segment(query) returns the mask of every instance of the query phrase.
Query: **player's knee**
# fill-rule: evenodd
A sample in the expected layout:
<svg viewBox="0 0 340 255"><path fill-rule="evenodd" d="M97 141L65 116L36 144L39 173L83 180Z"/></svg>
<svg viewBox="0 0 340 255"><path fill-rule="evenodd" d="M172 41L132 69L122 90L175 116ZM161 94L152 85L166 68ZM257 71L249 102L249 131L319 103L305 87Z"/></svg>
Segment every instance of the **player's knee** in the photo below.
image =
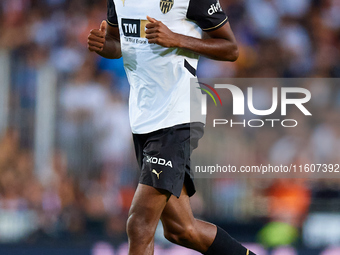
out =
<svg viewBox="0 0 340 255"><path fill-rule="evenodd" d="M189 244L194 242L196 238L196 232L194 226L190 225L191 226L184 226L177 229L168 229L164 231L164 237L169 241L176 244L180 245L184 245Z"/></svg>
<svg viewBox="0 0 340 255"><path fill-rule="evenodd" d="M126 230L128 236L130 240L137 240L142 243L144 239L145 240L152 239L154 232L150 231L151 227L147 224L145 220L142 216L135 214L131 214L128 219L127 221Z"/></svg>

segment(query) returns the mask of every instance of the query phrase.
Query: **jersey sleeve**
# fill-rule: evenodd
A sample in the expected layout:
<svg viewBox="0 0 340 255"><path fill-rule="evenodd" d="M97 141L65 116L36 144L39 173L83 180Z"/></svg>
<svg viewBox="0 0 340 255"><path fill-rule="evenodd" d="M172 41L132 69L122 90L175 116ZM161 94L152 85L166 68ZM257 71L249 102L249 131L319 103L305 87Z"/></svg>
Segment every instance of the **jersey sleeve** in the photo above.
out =
<svg viewBox="0 0 340 255"><path fill-rule="evenodd" d="M218 0L190 0L187 12L187 18L195 21L198 25L203 31L212 31L219 28L225 24L228 20L228 18L225 13L224 13Z"/></svg>
<svg viewBox="0 0 340 255"><path fill-rule="evenodd" d="M112 26L114 27L118 27L118 21L116 12L114 2L113 0L107 0L107 23Z"/></svg>

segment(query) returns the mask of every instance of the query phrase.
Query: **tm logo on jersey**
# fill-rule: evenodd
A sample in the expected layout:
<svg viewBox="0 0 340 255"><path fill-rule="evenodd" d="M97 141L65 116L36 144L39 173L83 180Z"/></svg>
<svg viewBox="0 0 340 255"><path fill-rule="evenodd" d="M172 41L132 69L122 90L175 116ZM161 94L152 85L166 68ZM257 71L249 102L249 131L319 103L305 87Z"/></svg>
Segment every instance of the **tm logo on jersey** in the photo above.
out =
<svg viewBox="0 0 340 255"><path fill-rule="evenodd" d="M208 9L208 13L209 15L213 15L213 14L218 12L221 11L221 12L223 11L219 2L218 0L216 4L211 4L210 8Z"/></svg>
<svg viewBox="0 0 340 255"><path fill-rule="evenodd" d="M122 29L124 36L129 37L134 37L145 38L146 34L145 33L145 25L150 22L147 20L134 19L130 19L122 18L121 22L122 26Z"/></svg>
<svg viewBox="0 0 340 255"><path fill-rule="evenodd" d="M164 166L167 166L173 168L173 165L171 161L166 161L165 159L161 158L154 157L148 156L146 156L146 162L149 163L156 164Z"/></svg>

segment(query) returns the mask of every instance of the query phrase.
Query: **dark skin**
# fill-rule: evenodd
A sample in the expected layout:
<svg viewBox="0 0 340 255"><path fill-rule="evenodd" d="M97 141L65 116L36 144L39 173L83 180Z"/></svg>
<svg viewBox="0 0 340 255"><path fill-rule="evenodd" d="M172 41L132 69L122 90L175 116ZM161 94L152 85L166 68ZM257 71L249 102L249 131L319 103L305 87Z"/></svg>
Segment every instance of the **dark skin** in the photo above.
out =
<svg viewBox="0 0 340 255"><path fill-rule="evenodd" d="M95 52L101 56L110 59L116 59L122 56L121 52L120 41L119 31L118 27L109 26L105 20L101 22L100 29L92 29L88 37L88 49L93 52Z"/></svg>
<svg viewBox="0 0 340 255"><path fill-rule="evenodd" d="M228 22L221 27L213 31L207 32L204 33L204 38L200 39L187 36L172 32L168 27L161 22L147 16L147 19L151 22L146 25L146 37L150 43L158 44L164 47L173 47L186 49L211 59L225 61L236 61L239 55L238 49L235 37ZM99 29L95 29L91 30L88 39L88 49L106 58L114 59L121 57L119 31L118 27L114 27L107 25L106 21L103 21Z"/></svg>
<svg viewBox="0 0 340 255"><path fill-rule="evenodd" d="M181 195L178 199L168 192L161 189L157 189L147 185L139 184L136 191L129 213L129 218L127 224L127 231L129 239L129 255L152 255L154 251L154 234L160 218L163 225L165 237L172 242L195 250L204 253L208 250L216 236L217 229L215 225L199 220L194 218L185 186L183 187ZM146 37L149 43L153 43L166 47L173 47L185 49L215 60L228 61L233 61L237 60L239 53L234 35L228 23L213 31L205 33L203 39L199 39L172 32L168 27L161 22L147 16L149 22L146 26ZM121 57L119 30L118 27L109 26L104 20L99 29L92 29L88 37L88 49L106 58L113 59Z"/></svg>
<svg viewBox="0 0 340 255"><path fill-rule="evenodd" d="M218 29L204 34L204 39L200 39L187 36L172 32L168 27L161 22L147 16L147 19L151 22L146 25L146 37L150 43L158 44L164 47L172 47L181 48L192 51L199 54L211 59L225 61L236 61L239 55L236 40L228 22L225 25Z"/></svg>

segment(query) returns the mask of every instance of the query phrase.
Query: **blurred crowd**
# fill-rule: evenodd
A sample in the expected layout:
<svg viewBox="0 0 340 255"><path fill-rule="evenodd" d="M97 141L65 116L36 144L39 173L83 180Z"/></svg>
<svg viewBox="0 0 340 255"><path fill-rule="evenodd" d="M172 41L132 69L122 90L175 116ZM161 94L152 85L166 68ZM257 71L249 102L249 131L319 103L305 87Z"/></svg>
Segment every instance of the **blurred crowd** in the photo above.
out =
<svg viewBox="0 0 340 255"><path fill-rule="evenodd" d="M56 151L52 163L52 177L46 182L41 182L38 176L34 174L34 160L32 152L29 148L23 148L20 144L20 135L16 130L10 129L3 136L0 143L0 227L0 236L1 242L14 242L24 240L28 242L43 241L49 242L54 239L84 242L93 238L111 238L113 243L118 244L125 240L125 222L134 191L133 187L121 184L121 174L103 169L90 176L81 176L68 172L68 157L64 152Z"/></svg>
<svg viewBox="0 0 340 255"><path fill-rule="evenodd" d="M106 0L2 0L0 4L0 48L10 52L11 66L10 128L0 136L0 243L22 240L33 240L42 236L48 239L89 236L94 233L117 240L125 240L125 220L137 181L138 172L136 167L129 125L127 103L129 88L121 60L106 60L87 50L87 35L91 29L98 28L102 20L106 18ZM219 0L227 15L240 47L240 58L236 63L219 62L201 58L197 76L211 78L233 77L238 78L287 78L302 77L325 78L340 77L340 1L334 0ZM205 194L199 194L194 203L195 212L202 216L233 221L261 219L265 222L282 222L294 227L291 234L293 241L310 210L318 210L326 205L314 202L340 198L339 182L335 179L331 181L281 180L251 180L243 181L226 179L213 181L213 187ZM340 91L338 85L316 84L308 88L318 99L313 101L313 120L309 122L296 115L301 125L293 131L271 129L243 134L232 131L222 139L212 140L237 145L237 149L231 147L225 159L237 163L242 161L248 164L275 163L278 158L286 163L308 162L311 158L319 163L328 162L339 163L340 135L339 123ZM44 65L53 66L58 73L56 143L56 151L51 165L53 176L49 181L42 181L34 173L34 125L37 71ZM259 99L264 105L272 99L268 88L258 86ZM271 230L263 229L258 238L268 245L274 245L275 241L266 239Z"/></svg>

